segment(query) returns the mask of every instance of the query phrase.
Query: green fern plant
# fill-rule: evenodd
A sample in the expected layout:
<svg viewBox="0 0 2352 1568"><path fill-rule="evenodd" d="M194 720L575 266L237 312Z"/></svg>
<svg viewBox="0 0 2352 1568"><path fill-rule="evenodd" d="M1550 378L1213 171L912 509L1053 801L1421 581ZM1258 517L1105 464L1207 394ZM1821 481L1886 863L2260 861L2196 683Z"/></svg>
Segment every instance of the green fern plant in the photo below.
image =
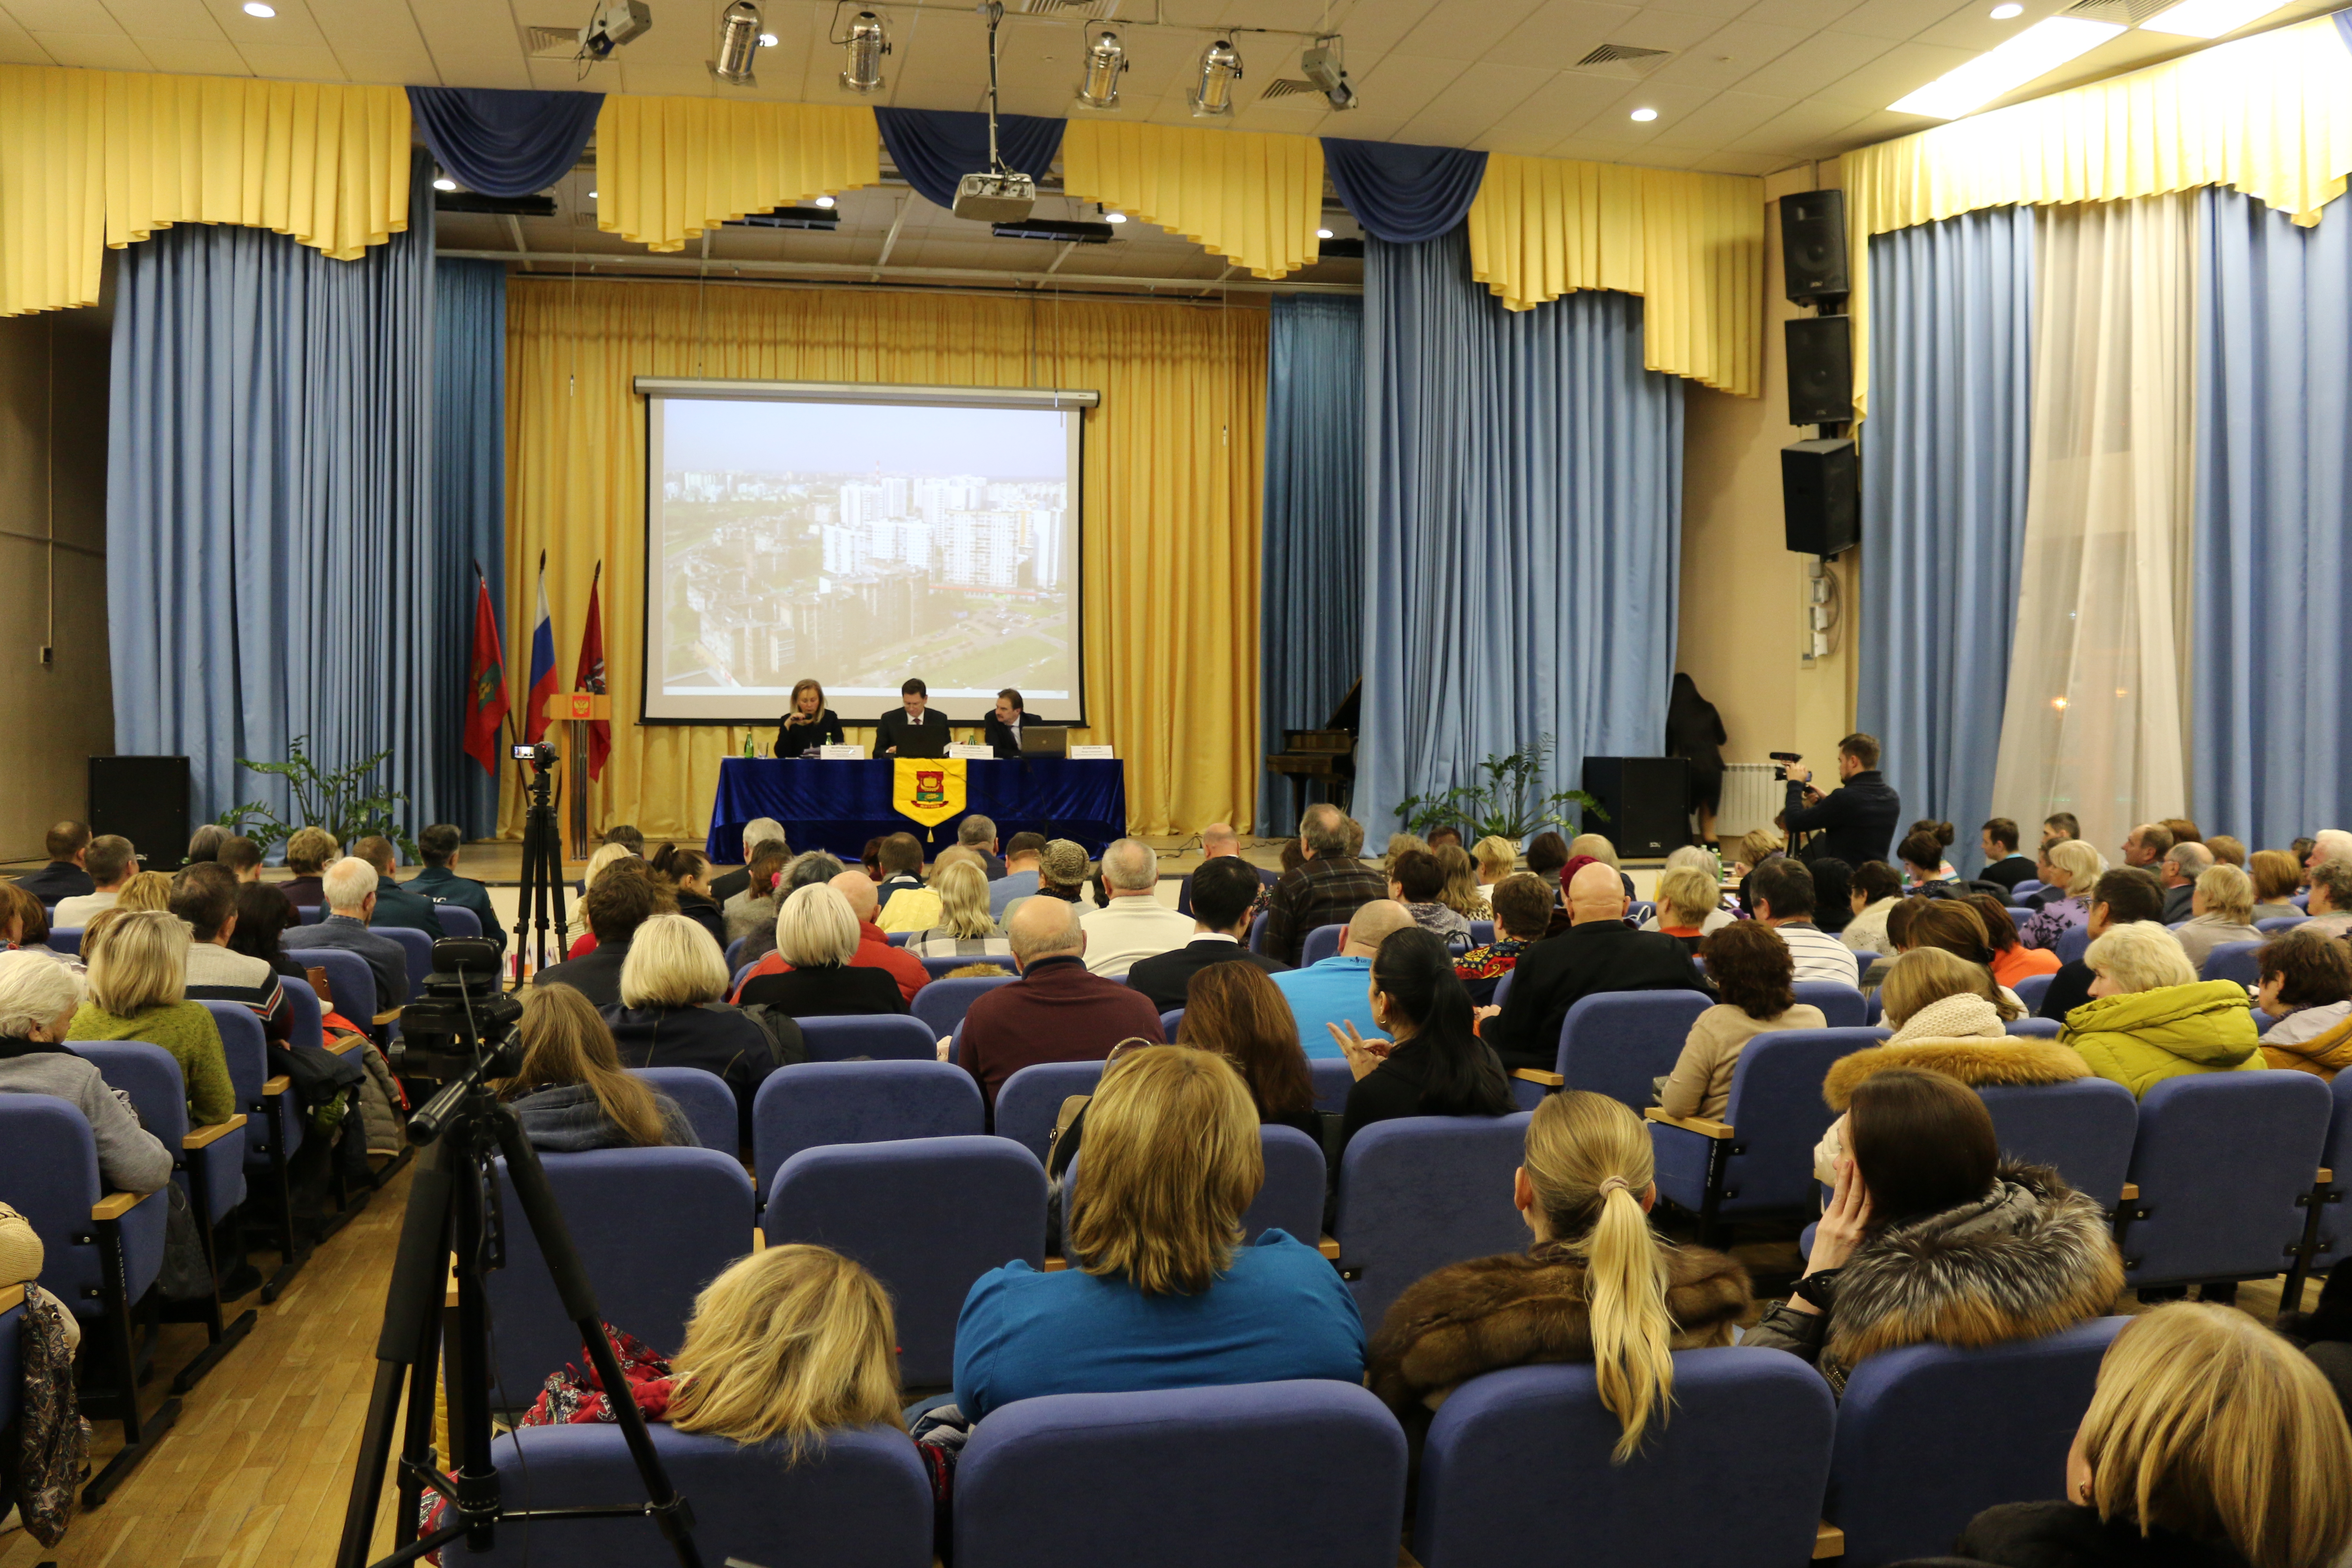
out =
<svg viewBox="0 0 2352 1568"><path fill-rule="evenodd" d="M303 825L322 827L346 847L365 837L381 836L394 843L410 865L422 858L414 839L394 816L395 808L407 805L408 795L368 782L390 753L389 748L338 769L325 770L308 753L308 736L298 736L289 741L285 761L265 763L240 757L237 764L249 771L285 779L294 819L282 818L268 802L256 801L234 805L215 819L217 825L251 838L267 854Z"/></svg>
<svg viewBox="0 0 2352 1568"><path fill-rule="evenodd" d="M1394 808L1406 831L1425 838L1432 830L1443 826L1456 826L1470 842L1483 837L1499 837L1517 843L1547 827L1572 827L1577 821L1563 814L1563 807L1572 807L1582 816L1605 823L1611 817L1594 796L1579 789L1546 792L1542 786L1545 760L1551 751L1553 736L1546 734L1507 754L1490 754L1478 767L1484 780L1425 795L1410 795Z"/></svg>

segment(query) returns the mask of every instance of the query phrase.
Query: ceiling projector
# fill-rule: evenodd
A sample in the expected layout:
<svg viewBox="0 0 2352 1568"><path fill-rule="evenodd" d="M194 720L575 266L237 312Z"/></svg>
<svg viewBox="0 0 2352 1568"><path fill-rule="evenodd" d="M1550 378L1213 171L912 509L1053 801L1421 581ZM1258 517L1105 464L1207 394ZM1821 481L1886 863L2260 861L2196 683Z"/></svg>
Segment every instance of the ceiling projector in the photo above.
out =
<svg viewBox="0 0 2352 1568"><path fill-rule="evenodd" d="M1024 174L1001 170L967 174L959 181L951 211L957 218L994 224L1018 222L1029 216L1037 196L1034 178Z"/></svg>
<svg viewBox="0 0 2352 1568"><path fill-rule="evenodd" d="M608 57L615 47L627 43L649 30L651 24L650 8L645 0L598 0L582 37L583 52L597 60Z"/></svg>

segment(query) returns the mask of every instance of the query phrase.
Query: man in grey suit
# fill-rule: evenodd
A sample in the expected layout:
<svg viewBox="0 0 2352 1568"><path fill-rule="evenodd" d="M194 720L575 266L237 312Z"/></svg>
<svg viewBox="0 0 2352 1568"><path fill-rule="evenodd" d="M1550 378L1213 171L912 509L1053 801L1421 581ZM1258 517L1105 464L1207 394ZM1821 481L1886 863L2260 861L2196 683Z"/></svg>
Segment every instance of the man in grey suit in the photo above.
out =
<svg viewBox="0 0 2352 1568"><path fill-rule="evenodd" d="M284 942L289 950L339 949L357 952L368 963L375 984L378 1012L403 1005L408 998L407 952L399 942L367 930L376 905L378 879L375 869L363 859L349 855L333 862L323 874L323 895L330 911L318 924L292 928Z"/></svg>

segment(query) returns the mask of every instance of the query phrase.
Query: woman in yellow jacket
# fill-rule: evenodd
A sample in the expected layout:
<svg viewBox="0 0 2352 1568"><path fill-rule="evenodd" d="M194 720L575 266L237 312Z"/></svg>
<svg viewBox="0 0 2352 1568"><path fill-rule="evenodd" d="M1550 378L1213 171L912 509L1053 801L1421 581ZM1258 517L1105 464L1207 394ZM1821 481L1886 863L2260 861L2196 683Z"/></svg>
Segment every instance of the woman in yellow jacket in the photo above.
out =
<svg viewBox="0 0 2352 1568"><path fill-rule="evenodd" d="M2084 960L2095 975L2087 1002L2068 1014L2059 1039L2077 1050L2096 1075L2123 1084L2138 1099L2162 1079L2189 1074L2266 1068L2244 986L2227 981L2200 982L2180 944L2168 931L2150 921L2113 926L2091 944Z"/></svg>

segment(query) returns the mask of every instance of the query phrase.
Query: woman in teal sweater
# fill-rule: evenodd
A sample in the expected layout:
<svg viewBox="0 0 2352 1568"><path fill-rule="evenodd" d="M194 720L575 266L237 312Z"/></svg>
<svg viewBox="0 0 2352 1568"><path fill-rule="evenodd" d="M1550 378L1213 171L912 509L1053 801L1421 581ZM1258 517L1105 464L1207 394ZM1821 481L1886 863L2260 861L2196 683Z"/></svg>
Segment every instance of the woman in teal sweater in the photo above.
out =
<svg viewBox="0 0 2352 1568"><path fill-rule="evenodd" d="M73 1040L130 1040L159 1045L181 1065L192 1127L224 1123L236 1111L236 1097L221 1037L210 1013L200 1004L184 999L190 927L166 910L146 910L118 915L104 927L88 956L89 998L76 1015L67 1037Z"/></svg>

